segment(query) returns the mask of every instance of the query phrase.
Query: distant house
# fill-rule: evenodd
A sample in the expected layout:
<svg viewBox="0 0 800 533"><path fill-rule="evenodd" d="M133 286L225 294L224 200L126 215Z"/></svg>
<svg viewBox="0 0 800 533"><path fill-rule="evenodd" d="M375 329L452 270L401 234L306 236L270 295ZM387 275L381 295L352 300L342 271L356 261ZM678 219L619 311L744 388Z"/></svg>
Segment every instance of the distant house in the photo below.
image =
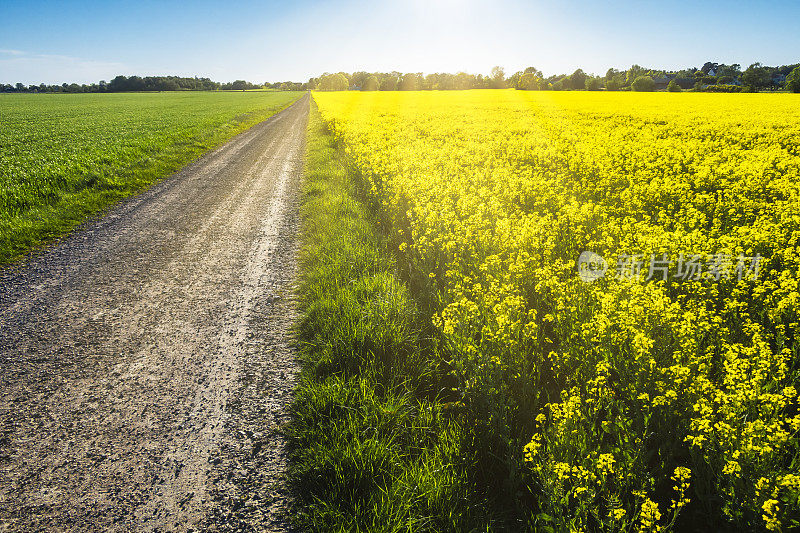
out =
<svg viewBox="0 0 800 533"><path fill-rule="evenodd" d="M660 78L655 78L653 79L654 83L654 88L657 90L666 89L668 85L671 80L671 78L667 77L658 77Z"/></svg>

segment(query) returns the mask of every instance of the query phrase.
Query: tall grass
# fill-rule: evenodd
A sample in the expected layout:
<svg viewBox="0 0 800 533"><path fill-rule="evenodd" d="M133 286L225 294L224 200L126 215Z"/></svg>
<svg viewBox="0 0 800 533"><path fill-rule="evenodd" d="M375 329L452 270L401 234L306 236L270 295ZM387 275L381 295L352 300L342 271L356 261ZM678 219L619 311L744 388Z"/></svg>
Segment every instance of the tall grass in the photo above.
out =
<svg viewBox="0 0 800 533"><path fill-rule="evenodd" d="M302 209L304 220L301 295L302 320L299 326L303 371L292 413L290 481L297 498L296 523L311 531L452 531L483 530L509 525L509 517L497 512L496 498L479 490L475 470L477 444L459 403L449 401L446 367L408 289L398 275L397 264L359 188L358 177L350 172L343 152L337 148L313 105L308 130L306 173Z"/></svg>

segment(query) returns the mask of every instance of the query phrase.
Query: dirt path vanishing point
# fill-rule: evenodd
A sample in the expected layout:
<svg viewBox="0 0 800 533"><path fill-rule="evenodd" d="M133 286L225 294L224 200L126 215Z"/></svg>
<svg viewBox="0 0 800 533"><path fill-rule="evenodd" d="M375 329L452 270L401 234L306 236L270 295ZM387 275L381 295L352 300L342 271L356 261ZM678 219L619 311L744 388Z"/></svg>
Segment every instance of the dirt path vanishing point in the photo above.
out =
<svg viewBox="0 0 800 533"><path fill-rule="evenodd" d="M256 126L142 194L118 206L101 219L90 223L22 267L0 270L0 531L191 531L288 531L284 512L287 495L280 481L286 459L281 428L297 372L290 334L294 319L293 287L296 271L299 191L309 104L308 94L287 109Z"/></svg>

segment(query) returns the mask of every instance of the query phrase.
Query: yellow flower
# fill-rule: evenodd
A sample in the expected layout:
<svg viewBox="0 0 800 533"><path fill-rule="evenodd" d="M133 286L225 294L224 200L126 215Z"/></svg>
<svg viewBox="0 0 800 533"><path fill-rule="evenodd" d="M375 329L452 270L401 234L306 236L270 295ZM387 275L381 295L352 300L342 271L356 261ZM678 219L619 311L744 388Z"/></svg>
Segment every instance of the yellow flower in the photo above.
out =
<svg viewBox="0 0 800 533"><path fill-rule="evenodd" d="M684 506L690 502L689 498L685 496L690 484L691 470L685 467L680 466L675 468L672 480L676 482L676 484L673 488L676 493L676 497L672 501L671 509L676 512L680 510Z"/></svg>
<svg viewBox="0 0 800 533"><path fill-rule="evenodd" d="M524 449L524 459L544 486L543 501L560 502L567 482L604 491L616 490L604 478L622 469L611 454L593 455L609 436L624 449L616 457L633 457L653 450L651 410L664 410L676 426L689 427L682 442L664 442L681 457L691 454L700 464L719 465L706 481L719 480L711 489L728 509L743 508L746 515L770 515L761 502L780 499L773 492L798 490L784 459L797 455L800 414L793 413L798 394L793 381L794 349L787 341L798 326L795 310L800 306L800 206L800 152L789 150L800 136L800 106L790 99L744 95L691 95L669 104L660 95L632 93L613 98L588 92L478 91L317 92L313 94L324 121L335 122L336 137L348 151L378 218L399 241L413 242L413 261L406 262L409 244L400 243L398 263L411 279L430 278L431 321L451 354L465 391L514 395L488 407L500 418L509 416L536 431ZM628 520L658 527L658 507L645 497L652 482L632 471L643 510L626 507ZM601 280L582 282L576 263L577 243L605 258L609 267ZM686 504L691 472L677 468L671 475L675 493L670 511L676 513ZM672 259L666 283L647 281L648 269L665 254ZM676 277L678 253L685 260L698 253L699 276ZM546 413L522 391L553 391ZM589 509L559 509L577 524L586 524ZM757 499L729 488L734 481L756 487ZM641 254L641 261L616 262L621 254ZM674 439L668 428L657 432L656 439ZM642 269L627 276L619 265ZM507 408L530 404L530 413ZM752 260L769 250L756 269ZM621 425L608 413L624 413ZM730 328L729 316L737 317L737 328Z"/></svg>
<svg viewBox="0 0 800 533"><path fill-rule="evenodd" d="M777 516L779 509L778 501L774 499L769 500L765 501L762 507L763 512L762 517L765 523L766 528L771 531L780 531L780 523Z"/></svg>
<svg viewBox="0 0 800 533"><path fill-rule="evenodd" d="M660 531L661 527L657 524L661 517L661 513L659 511L658 504L652 501L647 497L642 504L639 520L639 531L643 532Z"/></svg>
<svg viewBox="0 0 800 533"><path fill-rule="evenodd" d="M605 454L599 454L597 462L597 467L603 476L614 472L613 466L615 462L613 454L607 453Z"/></svg>
<svg viewBox="0 0 800 533"><path fill-rule="evenodd" d="M741 471L741 465L736 461L728 461L723 469L723 474L728 475L733 475Z"/></svg>

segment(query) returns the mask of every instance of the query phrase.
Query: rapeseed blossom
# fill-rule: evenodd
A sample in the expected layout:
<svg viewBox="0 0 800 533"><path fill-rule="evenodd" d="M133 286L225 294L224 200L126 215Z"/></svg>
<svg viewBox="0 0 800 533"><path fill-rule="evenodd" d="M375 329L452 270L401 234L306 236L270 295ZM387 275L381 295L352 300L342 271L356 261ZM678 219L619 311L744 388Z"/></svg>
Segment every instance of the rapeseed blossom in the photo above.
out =
<svg viewBox="0 0 800 533"><path fill-rule="evenodd" d="M800 521L800 484L791 458L798 456L797 346L795 342L800 292L800 108L792 95L740 95L611 93L491 91L450 92L320 93L314 96L322 115L347 151L364 188L396 245L410 281L434 303L430 320L443 338L465 405L495 405L489 426L504 431L508 419L527 420L518 458L532 473L541 509L565 529L585 528L605 516L603 528L656 530L674 525L678 513L719 506L724 521L744 529L786 529ZM758 276L696 275L646 282L649 259L696 256L705 265L721 257L761 257ZM639 276L603 278L587 285L579 279L575 260L586 249L610 258L627 252L642 256Z"/></svg>

